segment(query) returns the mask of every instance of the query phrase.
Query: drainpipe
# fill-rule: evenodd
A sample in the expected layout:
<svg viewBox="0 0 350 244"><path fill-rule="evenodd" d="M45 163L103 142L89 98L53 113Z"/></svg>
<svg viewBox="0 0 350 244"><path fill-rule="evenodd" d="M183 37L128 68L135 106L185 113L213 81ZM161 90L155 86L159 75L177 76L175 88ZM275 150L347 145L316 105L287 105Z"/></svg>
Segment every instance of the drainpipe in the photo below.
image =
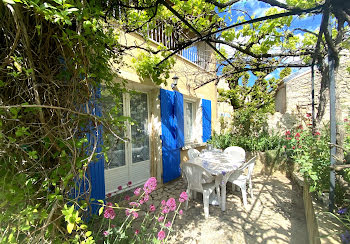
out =
<svg viewBox="0 0 350 244"><path fill-rule="evenodd" d="M336 142L336 109L335 105L336 101L335 90L335 75L334 77L335 61L334 54L331 48L328 48L329 75L329 85L330 107L330 140L331 144L330 153L330 163L332 167L335 163L336 147L335 148ZM329 204L329 211L333 213L334 207L335 184L335 170L331 168L330 175L330 181ZM331 16L329 16L328 26L328 30L331 36L332 31L331 24Z"/></svg>
<svg viewBox="0 0 350 244"><path fill-rule="evenodd" d="M314 85L315 87L314 82L314 63L312 63L311 70L311 75L312 89L311 93L312 99L312 134L316 133L315 132L315 97L314 88L315 90Z"/></svg>

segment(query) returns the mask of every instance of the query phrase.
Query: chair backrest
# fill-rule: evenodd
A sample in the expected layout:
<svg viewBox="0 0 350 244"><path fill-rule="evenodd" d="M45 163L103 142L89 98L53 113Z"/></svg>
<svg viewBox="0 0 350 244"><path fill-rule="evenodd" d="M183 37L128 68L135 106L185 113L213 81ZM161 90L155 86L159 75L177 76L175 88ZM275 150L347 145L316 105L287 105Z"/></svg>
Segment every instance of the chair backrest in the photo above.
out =
<svg viewBox="0 0 350 244"><path fill-rule="evenodd" d="M237 158L241 158L239 159L245 160L245 150L243 148L236 146L232 146L227 148L224 150L224 153L229 154L234 157Z"/></svg>
<svg viewBox="0 0 350 244"><path fill-rule="evenodd" d="M228 173L226 177L224 179L226 183L228 179L229 181L235 180L241 175L243 175L245 170L248 169L248 174L246 175L247 179L250 179L252 175L256 159L256 156L255 156L248 161L243 164L236 170L234 170Z"/></svg>
<svg viewBox="0 0 350 244"><path fill-rule="evenodd" d="M247 178L250 179L253 172L254 166L255 166L256 158L258 156L255 156L241 166L240 168L243 172L247 167L248 171Z"/></svg>
<svg viewBox="0 0 350 244"><path fill-rule="evenodd" d="M195 191L199 192L203 192L203 188L202 183L205 182L204 178L207 180L214 180L214 177L205 169L199 165L191 163L186 162L182 164L182 171L184 174L186 178L188 184L188 188Z"/></svg>
<svg viewBox="0 0 350 244"><path fill-rule="evenodd" d="M188 150L188 155L189 159L192 159L199 156L200 152L198 150L191 148Z"/></svg>

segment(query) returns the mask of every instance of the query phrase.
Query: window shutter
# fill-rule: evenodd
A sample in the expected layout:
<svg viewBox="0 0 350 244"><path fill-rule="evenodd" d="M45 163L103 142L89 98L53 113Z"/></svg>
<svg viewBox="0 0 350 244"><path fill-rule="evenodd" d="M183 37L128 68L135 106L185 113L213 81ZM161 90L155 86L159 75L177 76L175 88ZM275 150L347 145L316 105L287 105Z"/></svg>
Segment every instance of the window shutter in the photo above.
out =
<svg viewBox="0 0 350 244"><path fill-rule="evenodd" d="M211 135L211 102L210 100L202 99L202 123L203 131L202 138L203 142L207 142L210 139Z"/></svg>
<svg viewBox="0 0 350 244"><path fill-rule="evenodd" d="M178 146L177 139L177 126L178 122L175 118L176 111L177 109L175 105L175 92L162 89L160 90L161 119L162 137L162 152L163 174L163 182L165 183L170 181L179 177L181 173L180 166L180 150Z"/></svg>
<svg viewBox="0 0 350 244"><path fill-rule="evenodd" d="M97 153L96 160L92 162L88 165L88 169L85 175L85 178L82 179L77 176L75 189L72 193L72 197L79 198L87 195L87 191L89 191L90 199L96 199L91 202L91 208L93 214L97 214L99 207L97 200L105 200L105 192L104 169L104 158L103 154L99 154L102 150L103 140L102 136L103 130L102 125L95 126L91 120L83 130L86 131L87 144L86 154L90 155L93 151L95 140L97 140L95 153ZM92 115L100 117L102 116L102 112L101 107L98 101L100 97L100 87L92 88L92 96L86 104L81 107L84 112L88 112Z"/></svg>
<svg viewBox="0 0 350 244"><path fill-rule="evenodd" d="M175 111L175 116L174 116L176 124L176 147L181 149L184 145L184 107L183 94L179 93L180 92L175 91L174 104L175 108L174 113Z"/></svg>

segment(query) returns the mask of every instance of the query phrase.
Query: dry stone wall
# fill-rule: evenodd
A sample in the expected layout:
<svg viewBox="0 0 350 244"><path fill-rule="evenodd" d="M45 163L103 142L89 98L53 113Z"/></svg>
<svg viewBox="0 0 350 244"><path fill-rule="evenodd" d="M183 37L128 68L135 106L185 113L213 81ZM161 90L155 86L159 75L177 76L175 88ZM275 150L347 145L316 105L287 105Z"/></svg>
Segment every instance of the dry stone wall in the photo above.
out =
<svg viewBox="0 0 350 244"><path fill-rule="evenodd" d="M312 108L311 87L311 69L310 69L302 73L292 75L286 78L280 88L276 96L276 111L280 111L269 117L269 126L270 130L282 130L289 129L296 125L302 123L300 118L305 117L307 113L311 113ZM343 119L349 115L350 103L350 75L346 68L350 66L350 53L341 53L340 65L336 77L336 88L339 93L339 100L342 113ZM319 72L315 72L315 107L317 110L319 99L320 83L321 77ZM328 100L326 110L323 118L322 123L328 123L330 115L329 104ZM327 97L329 97L329 93L327 91Z"/></svg>

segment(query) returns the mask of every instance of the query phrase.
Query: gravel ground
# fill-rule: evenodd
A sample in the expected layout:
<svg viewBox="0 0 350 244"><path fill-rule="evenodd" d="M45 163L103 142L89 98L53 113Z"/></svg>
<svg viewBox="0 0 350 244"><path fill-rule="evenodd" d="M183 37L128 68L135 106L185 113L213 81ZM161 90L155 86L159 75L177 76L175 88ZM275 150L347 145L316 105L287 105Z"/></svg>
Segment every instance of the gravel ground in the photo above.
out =
<svg viewBox="0 0 350 244"><path fill-rule="evenodd" d="M167 243L206 243L210 244L223 243L290 243L300 244L308 243L307 233L302 196L298 189L293 184L283 173L278 172L268 175L262 173L263 169L256 166L254 170L253 183L254 201L248 196L248 206L247 210L244 209L240 191L232 191L231 187L228 183L227 196L226 211L222 212L219 206L210 206L210 215L208 219L205 219L201 194L197 194L197 199L189 201L189 209L184 210L184 214L176 218L172 227L174 231ZM164 185L151 194L151 198L147 205L153 204L158 208L161 200L173 197L177 200L180 193L186 190L186 185L183 179L179 179Z"/></svg>
<svg viewBox="0 0 350 244"><path fill-rule="evenodd" d="M249 206L245 211L241 198L241 193L238 191L232 192L231 187L228 187L226 211L222 212L218 206L210 206L210 217L206 220L204 217L203 206L200 198L190 202L188 210L184 212L184 215L177 218L173 226L176 234L172 237L169 243L269 243L292 243L299 244L308 243L306 225L302 198L301 194L297 192L288 178L279 173L272 176L256 176L253 181L254 194L255 198L252 202L248 196ZM166 186L164 188L177 189L179 185L185 185L181 179Z"/></svg>

